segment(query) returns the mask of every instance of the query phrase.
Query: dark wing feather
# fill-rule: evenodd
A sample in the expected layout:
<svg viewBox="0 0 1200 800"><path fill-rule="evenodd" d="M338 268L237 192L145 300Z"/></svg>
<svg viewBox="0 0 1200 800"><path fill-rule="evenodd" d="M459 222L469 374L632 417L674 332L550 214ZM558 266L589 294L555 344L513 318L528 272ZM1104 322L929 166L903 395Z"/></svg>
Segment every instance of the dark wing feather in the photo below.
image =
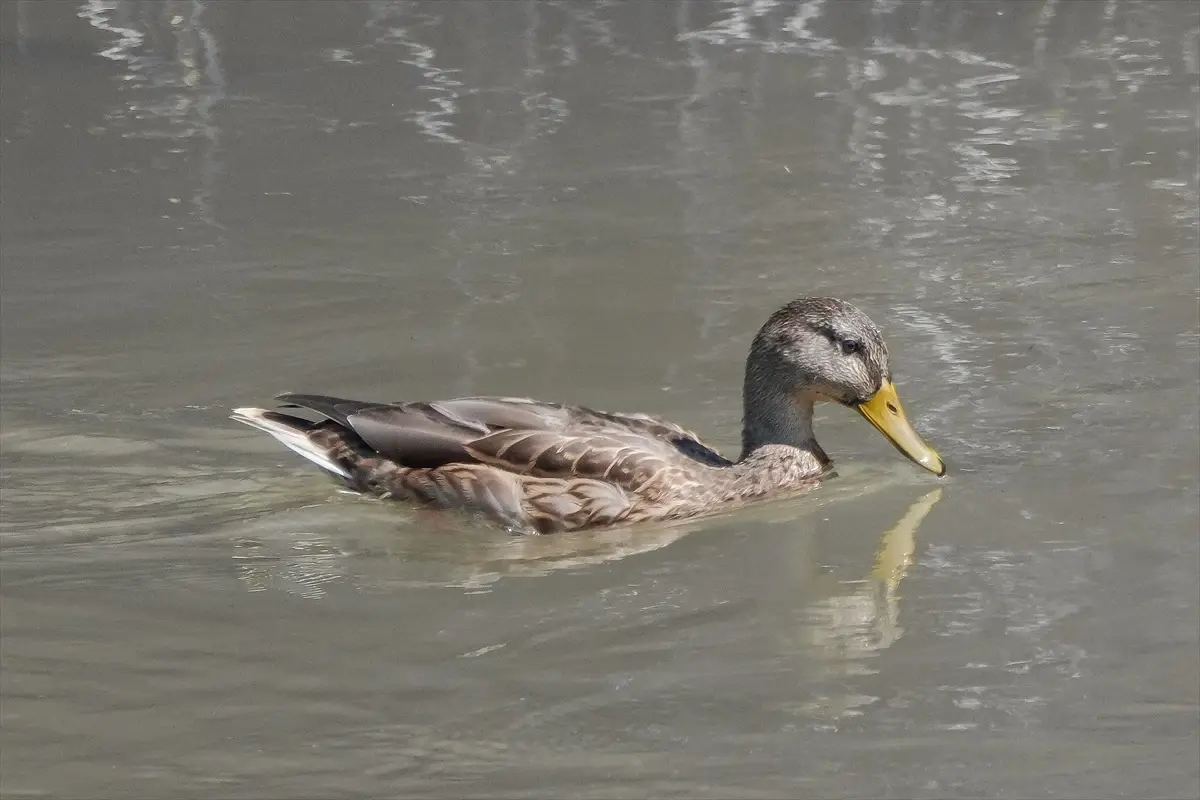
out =
<svg viewBox="0 0 1200 800"><path fill-rule="evenodd" d="M471 463L475 461L464 445L490 432L487 426L467 419L443 415L433 404L412 403L399 405L383 405L367 407L348 416L348 425L371 447L384 456L404 466L423 468L439 467L451 463Z"/></svg>
<svg viewBox="0 0 1200 800"><path fill-rule="evenodd" d="M373 403L349 400L335 397L318 395L285 393L275 396L282 407L289 407L306 408L330 419L344 426L349 427L348 416L363 409L377 405Z"/></svg>

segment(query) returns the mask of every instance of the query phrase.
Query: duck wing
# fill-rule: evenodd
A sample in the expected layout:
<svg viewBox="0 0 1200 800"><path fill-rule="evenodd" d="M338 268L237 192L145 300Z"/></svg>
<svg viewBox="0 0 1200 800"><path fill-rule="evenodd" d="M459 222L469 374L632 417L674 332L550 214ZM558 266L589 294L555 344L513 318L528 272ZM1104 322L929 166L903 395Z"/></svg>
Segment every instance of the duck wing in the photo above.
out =
<svg viewBox="0 0 1200 800"><path fill-rule="evenodd" d="M670 422L642 414L618 414L536 401L524 398L468 397L432 402L371 403L318 395L285 394L276 398L285 406L307 408L353 431L372 449L396 463L412 468L434 468L455 464L481 463L511 472L547 477L581 477L607 480L635 490L649 474L670 467L692 470L699 466L720 467L731 463L691 432Z"/></svg>

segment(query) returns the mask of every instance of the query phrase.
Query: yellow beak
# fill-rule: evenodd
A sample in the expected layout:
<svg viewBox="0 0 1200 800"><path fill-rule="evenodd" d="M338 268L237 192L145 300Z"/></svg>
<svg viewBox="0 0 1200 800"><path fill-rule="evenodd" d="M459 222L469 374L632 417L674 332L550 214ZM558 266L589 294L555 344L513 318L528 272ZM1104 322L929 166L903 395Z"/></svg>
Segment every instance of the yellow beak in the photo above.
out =
<svg viewBox="0 0 1200 800"><path fill-rule="evenodd" d="M858 411L903 454L918 464L939 476L945 475L946 470L944 463L936 451L923 441L906 417L894 385L886 379L880 389L867 401L856 406Z"/></svg>

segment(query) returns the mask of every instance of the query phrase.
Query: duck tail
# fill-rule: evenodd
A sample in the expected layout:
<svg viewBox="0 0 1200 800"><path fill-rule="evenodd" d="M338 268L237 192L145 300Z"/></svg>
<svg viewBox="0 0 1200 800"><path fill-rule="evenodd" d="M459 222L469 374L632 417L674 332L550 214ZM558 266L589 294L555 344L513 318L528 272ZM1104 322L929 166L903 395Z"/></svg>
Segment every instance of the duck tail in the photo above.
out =
<svg viewBox="0 0 1200 800"><path fill-rule="evenodd" d="M327 427L331 423L316 423L294 416L252 407L233 409L230 418L270 434L283 445L330 473L350 482L354 482L353 465L346 459L345 447L337 447L342 437L329 437ZM314 436L318 432L326 435Z"/></svg>

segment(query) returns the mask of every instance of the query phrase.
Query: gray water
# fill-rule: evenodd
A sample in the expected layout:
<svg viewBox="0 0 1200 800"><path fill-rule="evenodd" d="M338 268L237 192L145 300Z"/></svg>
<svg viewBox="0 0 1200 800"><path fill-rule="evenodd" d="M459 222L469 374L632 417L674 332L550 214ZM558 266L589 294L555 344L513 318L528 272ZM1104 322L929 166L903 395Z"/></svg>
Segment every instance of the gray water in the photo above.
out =
<svg viewBox="0 0 1200 800"><path fill-rule="evenodd" d="M1200 346L1198 241L1200 5L1182 2L509 2L229 3L3 2L0 341L2 512L0 519L0 791L6 797L739 797L1200 797ZM737 452L742 361L754 330L786 298L831 293L862 306L887 333L901 397L952 471L941 481L905 462L854 413L823 407L817 432L841 474L812 495L694 522L571 536L515 538L471 522L347 496L269 438L226 419L227 410L289 389L385 400L510 393L668 417Z"/></svg>

